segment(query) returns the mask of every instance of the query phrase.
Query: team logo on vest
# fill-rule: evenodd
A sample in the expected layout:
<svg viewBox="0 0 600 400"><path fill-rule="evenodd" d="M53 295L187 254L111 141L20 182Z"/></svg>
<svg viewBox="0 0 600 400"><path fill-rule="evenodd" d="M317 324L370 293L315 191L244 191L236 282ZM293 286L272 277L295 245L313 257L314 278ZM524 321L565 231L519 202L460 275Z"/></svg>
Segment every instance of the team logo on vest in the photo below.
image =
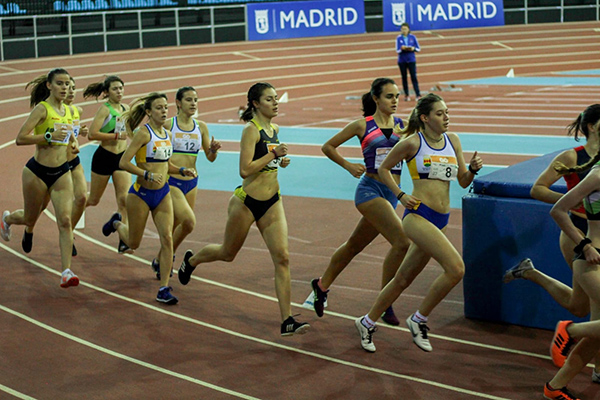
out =
<svg viewBox="0 0 600 400"><path fill-rule="evenodd" d="M394 25L399 26L406 22L406 7L405 3L391 3L393 20Z"/></svg>
<svg viewBox="0 0 600 400"><path fill-rule="evenodd" d="M431 158L428 156L424 156L423 159L423 163L424 167L430 167L431 165Z"/></svg>
<svg viewBox="0 0 600 400"><path fill-rule="evenodd" d="M268 11L270 10L255 10L255 25L257 33L262 34L266 34L269 30Z"/></svg>

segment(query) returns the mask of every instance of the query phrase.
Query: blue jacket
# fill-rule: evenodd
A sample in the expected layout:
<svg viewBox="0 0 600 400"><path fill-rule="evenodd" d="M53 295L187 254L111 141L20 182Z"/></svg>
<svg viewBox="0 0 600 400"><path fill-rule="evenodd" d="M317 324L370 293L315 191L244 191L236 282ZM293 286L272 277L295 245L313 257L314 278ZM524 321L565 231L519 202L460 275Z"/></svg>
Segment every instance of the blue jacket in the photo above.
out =
<svg viewBox="0 0 600 400"><path fill-rule="evenodd" d="M420 51L419 44L415 36L409 33L406 39L403 35L399 35L396 40L396 50L398 54L398 63L403 63L416 62L416 58L415 53ZM414 52L412 51L404 51L400 50L402 46L410 46L415 48Z"/></svg>

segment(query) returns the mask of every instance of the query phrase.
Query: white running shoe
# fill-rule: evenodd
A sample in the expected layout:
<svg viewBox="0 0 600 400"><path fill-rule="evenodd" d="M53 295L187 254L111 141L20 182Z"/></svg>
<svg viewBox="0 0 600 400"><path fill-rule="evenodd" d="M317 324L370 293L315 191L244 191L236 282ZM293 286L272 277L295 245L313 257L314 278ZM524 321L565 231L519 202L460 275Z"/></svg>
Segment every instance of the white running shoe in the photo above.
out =
<svg viewBox="0 0 600 400"><path fill-rule="evenodd" d="M64 271L63 272L61 276L61 281L60 286L63 288L67 288L73 286L78 286L79 284L79 278L69 269L68 269Z"/></svg>
<svg viewBox="0 0 600 400"><path fill-rule="evenodd" d="M7 210L5 211L4 211L2 215L2 219L0 221L0 236L6 241L10 241L11 235L11 230L10 226L5 220L5 218L11 213Z"/></svg>
<svg viewBox="0 0 600 400"><path fill-rule="evenodd" d="M375 326L369 329L363 325L361 321L365 317L360 317L355 320L355 326L359 333L361 337L361 345L364 350L372 353L376 351L376 348L372 340L373 333L377 331L377 327Z"/></svg>
<svg viewBox="0 0 600 400"><path fill-rule="evenodd" d="M314 310L314 291L311 291L309 295L302 305L303 308L307 309ZM325 309L326 308L328 307L328 303L327 300L325 300L324 305Z"/></svg>
<svg viewBox="0 0 600 400"><path fill-rule="evenodd" d="M531 270L535 270L534 266L530 258L526 258L522 260L517 264L505 272L503 279L503 283L508 283L514 280L519 279L524 279L524 273Z"/></svg>
<svg viewBox="0 0 600 400"><path fill-rule="evenodd" d="M428 352L432 352L432 347L429 340L427 331L429 330L428 326L424 323L418 323L412 320L412 315L407 318L406 323L412 335L413 341L418 347L424 351Z"/></svg>

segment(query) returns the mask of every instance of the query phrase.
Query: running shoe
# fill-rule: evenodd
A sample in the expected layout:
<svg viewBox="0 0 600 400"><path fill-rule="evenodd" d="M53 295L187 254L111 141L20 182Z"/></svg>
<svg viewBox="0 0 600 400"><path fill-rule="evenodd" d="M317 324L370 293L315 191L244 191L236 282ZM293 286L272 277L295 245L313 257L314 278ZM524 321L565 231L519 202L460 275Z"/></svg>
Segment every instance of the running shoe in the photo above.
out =
<svg viewBox="0 0 600 400"><path fill-rule="evenodd" d="M158 259L156 258L155 258L152 260L151 267L155 274L157 280L160 280L160 264Z"/></svg>
<svg viewBox="0 0 600 400"><path fill-rule="evenodd" d="M554 365L560 368L564 365L565 361L568 356L570 351L577 341L568 334L567 328L573 321L559 321L556 326L554 336L550 348L550 352Z"/></svg>
<svg viewBox="0 0 600 400"><path fill-rule="evenodd" d="M296 321L293 316L289 316L281 325L281 336L291 336L295 334L305 334L310 328L310 324Z"/></svg>
<svg viewBox="0 0 600 400"><path fill-rule="evenodd" d="M534 266L530 258L526 258L522 260L517 264L505 272L503 279L504 283L508 283L516 279L524 279L523 275L526 271L535 270Z"/></svg>
<svg viewBox="0 0 600 400"><path fill-rule="evenodd" d="M373 333L377 332L377 327L373 326L372 328L368 328L362 324L364 317L360 317L355 320L355 326L361 338L361 347L366 351L372 353L376 352L376 348L373 342L372 337Z"/></svg>
<svg viewBox="0 0 600 400"><path fill-rule="evenodd" d="M322 317L324 313L324 306L327 300L327 295L330 290L323 291L319 286L319 278L311 280L311 285L313 289L313 297L314 305L313 303L314 310L318 317Z"/></svg>
<svg viewBox="0 0 600 400"><path fill-rule="evenodd" d="M0 221L0 236L6 241L10 241L11 237L11 228L9 224L5 221L5 218L11 213L7 210L5 211L4 211L2 215L2 219Z"/></svg>
<svg viewBox="0 0 600 400"><path fill-rule="evenodd" d="M129 247L124 241L120 240L119 239L118 249L118 253L121 254L133 254L134 252L134 250Z"/></svg>
<svg viewBox="0 0 600 400"><path fill-rule="evenodd" d="M425 323L419 323L412 320L413 314L407 318L406 323L412 335L413 341L418 347L424 351L428 352L432 352L432 347L428 338L428 334L429 328Z"/></svg>
<svg viewBox="0 0 600 400"><path fill-rule="evenodd" d="M392 307L391 305L382 315L382 320L386 323L393 326L397 326L400 325L400 322L396 316Z"/></svg>
<svg viewBox="0 0 600 400"><path fill-rule="evenodd" d="M157 301L168 305L173 305L177 303L179 299L171 294L172 288L173 287L167 286L164 287L161 287L158 292L156 299Z"/></svg>
<svg viewBox="0 0 600 400"><path fill-rule="evenodd" d="M600 384L600 373L599 373L594 370L592 372L592 382L595 383Z"/></svg>
<svg viewBox="0 0 600 400"><path fill-rule="evenodd" d="M314 291L311 291L306 299L302 305L303 308L311 310L314 310ZM324 304L324 308L327 308L328 306L327 298L326 297Z"/></svg>
<svg viewBox="0 0 600 400"><path fill-rule="evenodd" d="M79 278L69 269L68 269L64 271L63 272L61 276L61 281L60 286L63 288L67 288L73 286L78 286L79 284Z"/></svg>
<svg viewBox="0 0 600 400"><path fill-rule="evenodd" d="M115 221L119 221L123 220L121 214L117 212L112 215L108 222L107 222L103 225L102 232L104 236L108 236L116 231L116 227L114 225Z"/></svg>
<svg viewBox="0 0 600 400"><path fill-rule="evenodd" d="M22 248L25 253L30 253L32 249L32 243L33 233L29 233L25 230L23 235L22 242Z"/></svg>
<svg viewBox="0 0 600 400"><path fill-rule="evenodd" d="M78 255L77 249L76 248L74 244L73 243L72 250L72 256L74 257Z"/></svg>
<svg viewBox="0 0 600 400"><path fill-rule="evenodd" d="M544 398L551 400L581 400L568 391L566 387L559 389L552 389L547 382L544 387Z"/></svg>
<svg viewBox="0 0 600 400"><path fill-rule="evenodd" d="M156 258L154 258L152 262L152 268L156 275L157 280L159 280L161 279L160 270L160 263L158 259ZM170 277L174 276L173 275L173 267L171 268ZM175 260L175 254L173 257L173 263Z"/></svg>
<svg viewBox="0 0 600 400"><path fill-rule="evenodd" d="M183 261L178 272L178 276L179 280L182 285L187 285L191 279L191 275L196 268L189 263L189 259L193 256L193 252L191 250L187 250L184 255Z"/></svg>

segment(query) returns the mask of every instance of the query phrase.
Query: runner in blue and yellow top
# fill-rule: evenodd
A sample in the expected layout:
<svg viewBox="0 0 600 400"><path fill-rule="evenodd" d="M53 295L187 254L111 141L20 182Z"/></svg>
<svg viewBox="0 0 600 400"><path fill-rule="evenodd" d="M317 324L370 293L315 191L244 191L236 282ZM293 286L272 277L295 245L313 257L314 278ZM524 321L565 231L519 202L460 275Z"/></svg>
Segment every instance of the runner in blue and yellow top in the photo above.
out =
<svg viewBox="0 0 600 400"><path fill-rule="evenodd" d="M381 179L405 207L403 226L407 235L412 242L407 253L395 276L381 292L368 314L356 320L355 324L361 336L361 345L366 351L374 352L375 348L372 339L376 321L385 309L394 302L433 258L441 265L443 272L433 283L417 311L406 320L415 344L424 351L432 351L428 336L427 318L435 307L461 280L464 274L464 263L459 253L444 234L448 221L450 208L449 187L451 181L457 180L463 189L469 186L478 170L482 168L483 163L476 151L466 166L459 138L455 133L447 133L449 121L448 109L442 98L431 93L420 99L409 117L408 126L401 132L407 137L392 149L379 168L379 175ZM411 196L398 188L391 172L394 167L404 159L413 180L414 189Z"/></svg>
<svg viewBox="0 0 600 400"><path fill-rule="evenodd" d="M178 89L176 95L177 115L169 120L166 125L172 133L173 141L173 155L171 159L175 164L188 168L195 168L198 154L201 148L208 161L215 162L221 143L210 137L206 123L193 118L198 109L198 95L194 88L188 86ZM177 174L169 177L169 182L175 217L175 222L173 234L173 258L182 241L193 231L196 221L194 210L197 191L198 177L185 177ZM160 254L152 261L152 267L158 279L160 279Z"/></svg>
<svg viewBox="0 0 600 400"><path fill-rule="evenodd" d="M16 136L16 145L36 145L34 157L29 160L24 168L22 177L24 198L24 209L11 213L4 211L0 225L0 234L4 240L11 240L10 225L26 225L26 231L31 232L44 206L44 202L49 194L55 211L59 234L62 270L61 287L77 286L80 279L70 270L73 239L71 223L73 188L67 157L67 146L71 143L77 148L77 143L73 135L73 120L70 109L64 104L71 82L68 72L61 68L57 68L29 83L27 87L31 87L30 105L34 108Z"/></svg>
<svg viewBox="0 0 600 400"><path fill-rule="evenodd" d="M196 169L176 166L170 160L173 150L171 134L164 127L167 117L167 96L160 93L152 93L135 101L132 106L131 111L124 114L128 134L133 138L123 155L119 165L121 169L137 176L136 182L130 188L127 200L128 221L124 223L120 214L116 212L102 229L104 235L108 236L117 230L121 240L132 249L137 249L141 242L149 214L151 213L160 238L160 261L161 273L160 286L156 300L166 304L176 304L178 299L170 293L171 289L168 284L173 260L173 247L172 236L174 217L169 185L167 181L169 174L179 174L183 176L196 177ZM145 117L148 117L149 122L137 129ZM134 156L136 164L131 163Z"/></svg>
<svg viewBox="0 0 600 400"><path fill-rule="evenodd" d="M89 84L84 91L84 98L94 97L98 99L101 95L106 100L97 111L89 129L89 139L99 141L100 143L92 158L90 191L86 206L95 206L99 203L111 177L113 182L117 206L117 212L121 214L124 222L127 222L126 202L127 192L131 184L131 176L119 167L119 162L127 146L127 135L122 114L130 108L122 102L124 91L124 84L122 79L115 75L109 75L103 81ZM119 243L119 253L129 253L133 252L123 243Z"/></svg>
<svg viewBox="0 0 600 400"><path fill-rule="evenodd" d="M273 86L267 83L256 83L248 91L248 105L241 118L246 124L242 133L240 155L239 172L243 180L242 185L236 189L229 202L228 215L223 244L212 244L205 247L195 254L190 250L186 251L178 276L181 283L185 285L189 282L192 273L198 264L220 260L229 262L233 261L243 244L253 223L256 224L268 248L275 266L275 284L282 322L281 327L281 335L286 336L305 333L309 328L308 324L295 321L291 309L291 280L289 262L287 224L282 201L279 192L278 167L286 168L291 161L287 157L287 145L279 142L278 135L279 127L270 121L278 115L278 103L277 94Z"/></svg>
<svg viewBox="0 0 600 400"><path fill-rule="evenodd" d="M333 161L345 169L353 176L360 179L355 194L355 205L362 216L349 239L337 249L331 258L327 269L321 278L313 279L311 283L313 290L303 305L307 308L313 308L320 318L323 314L328 291L336 278L354 258L358 254L381 233L391 245L383 263L382 288L393 278L409 246L409 242L403 230L401 221L395 210L398 202L393 192L379 180L378 170L385 157L400 140L399 130L405 126L401 119L393 115L397 110L399 91L394 81L388 78L378 78L372 82L371 90L362 96L364 118L352 122L325 143L322 147L324 154ZM351 163L338 152L337 148L354 137L360 139L364 163ZM383 314L383 320L392 325L400 325L391 306ZM394 184L399 187L402 161L392 168Z"/></svg>

